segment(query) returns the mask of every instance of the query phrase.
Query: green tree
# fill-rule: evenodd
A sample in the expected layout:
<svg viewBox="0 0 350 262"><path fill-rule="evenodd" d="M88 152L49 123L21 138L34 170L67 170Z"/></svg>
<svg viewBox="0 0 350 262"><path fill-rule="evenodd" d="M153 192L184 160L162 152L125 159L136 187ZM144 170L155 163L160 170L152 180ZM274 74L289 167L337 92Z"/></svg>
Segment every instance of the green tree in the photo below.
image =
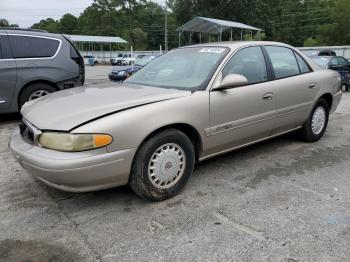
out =
<svg viewBox="0 0 350 262"><path fill-rule="evenodd" d="M135 28L132 30L131 37L131 42L133 46L134 50L147 50L148 44L148 34L145 32L140 28Z"/></svg>
<svg viewBox="0 0 350 262"><path fill-rule="evenodd" d="M318 40L321 44L328 45L346 45L350 43L350 30L349 32L350 24L350 0L335 0L331 6L329 15L331 23L324 24L320 26L319 30L319 34Z"/></svg>
<svg viewBox="0 0 350 262"><path fill-rule="evenodd" d="M18 28L18 25L16 24L10 24L8 21L8 20L0 18L0 27L13 27Z"/></svg>
<svg viewBox="0 0 350 262"><path fill-rule="evenodd" d="M31 26L32 29L38 29L45 30L52 33L58 33L59 31L59 22L51 18L46 18L48 19L43 19L39 21L41 22L36 23Z"/></svg>
<svg viewBox="0 0 350 262"><path fill-rule="evenodd" d="M77 31L79 31L77 27L78 23L78 18L68 13L63 16L58 23L59 24L58 27L60 32L68 34L73 34Z"/></svg>

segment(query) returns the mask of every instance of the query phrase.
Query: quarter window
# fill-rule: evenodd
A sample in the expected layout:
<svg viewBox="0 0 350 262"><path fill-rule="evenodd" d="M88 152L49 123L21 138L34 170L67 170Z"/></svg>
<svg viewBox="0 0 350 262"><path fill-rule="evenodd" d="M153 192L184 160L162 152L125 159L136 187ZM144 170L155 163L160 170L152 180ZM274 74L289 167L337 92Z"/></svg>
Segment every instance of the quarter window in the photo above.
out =
<svg viewBox="0 0 350 262"><path fill-rule="evenodd" d="M236 53L231 59L226 66L223 71L223 78L230 74L239 74L244 76L248 79L248 83L251 84L267 81L268 77L267 76L267 70L265 61L263 53L260 47L249 47L241 50Z"/></svg>
<svg viewBox="0 0 350 262"><path fill-rule="evenodd" d="M271 46L267 46L266 49L269 55L274 70L275 76L277 79L298 75L299 73L299 67L296 59L292 50L288 48L283 47Z"/></svg>
<svg viewBox="0 0 350 262"><path fill-rule="evenodd" d="M309 65L305 62L305 61L299 54L295 53L295 55L297 59L299 65L300 71L300 73L304 74L307 73L311 72Z"/></svg>
<svg viewBox="0 0 350 262"><path fill-rule="evenodd" d="M38 37L23 36L15 35L10 35L9 38L12 49L14 59L15 58L39 58L50 57L54 56L58 49L59 45L59 41L57 40L50 39Z"/></svg>

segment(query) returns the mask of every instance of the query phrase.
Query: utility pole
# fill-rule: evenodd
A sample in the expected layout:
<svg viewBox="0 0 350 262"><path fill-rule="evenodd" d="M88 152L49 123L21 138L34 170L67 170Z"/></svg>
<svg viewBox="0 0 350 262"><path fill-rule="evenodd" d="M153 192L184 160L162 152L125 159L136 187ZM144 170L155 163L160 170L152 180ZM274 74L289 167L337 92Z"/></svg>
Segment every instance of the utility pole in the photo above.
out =
<svg viewBox="0 0 350 262"><path fill-rule="evenodd" d="M168 50L168 16L167 12L168 14L167 9L167 0L165 0L165 52L169 51Z"/></svg>

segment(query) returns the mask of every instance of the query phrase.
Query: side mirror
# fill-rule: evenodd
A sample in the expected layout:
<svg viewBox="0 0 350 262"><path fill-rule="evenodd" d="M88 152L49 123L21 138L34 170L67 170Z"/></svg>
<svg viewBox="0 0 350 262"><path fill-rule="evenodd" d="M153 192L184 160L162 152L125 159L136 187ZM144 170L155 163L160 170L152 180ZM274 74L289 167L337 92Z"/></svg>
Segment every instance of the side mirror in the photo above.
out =
<svg viewBox="0 0 350 262"><path fill-rule="evenodd" d="M249 82L247 78L245 76L237 74L229 74L223 79L218 87L211 89L214 91L219 91L228 89L241 86L247 85Z"/></svg>

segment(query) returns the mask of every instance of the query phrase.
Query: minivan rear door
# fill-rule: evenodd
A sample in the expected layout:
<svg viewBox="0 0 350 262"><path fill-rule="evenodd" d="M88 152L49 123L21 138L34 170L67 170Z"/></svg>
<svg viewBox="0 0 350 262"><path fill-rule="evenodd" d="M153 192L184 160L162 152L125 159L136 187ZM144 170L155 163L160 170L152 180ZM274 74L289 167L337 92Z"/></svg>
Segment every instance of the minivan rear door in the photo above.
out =
<svg viewBox="0 0 350 262"><path fill-rule="evenodd" d="M13 60L7 35L0 32L0 114L3 109L7 109L11 104L14 96L17 78L17 69L16 62Z"/></svg>

